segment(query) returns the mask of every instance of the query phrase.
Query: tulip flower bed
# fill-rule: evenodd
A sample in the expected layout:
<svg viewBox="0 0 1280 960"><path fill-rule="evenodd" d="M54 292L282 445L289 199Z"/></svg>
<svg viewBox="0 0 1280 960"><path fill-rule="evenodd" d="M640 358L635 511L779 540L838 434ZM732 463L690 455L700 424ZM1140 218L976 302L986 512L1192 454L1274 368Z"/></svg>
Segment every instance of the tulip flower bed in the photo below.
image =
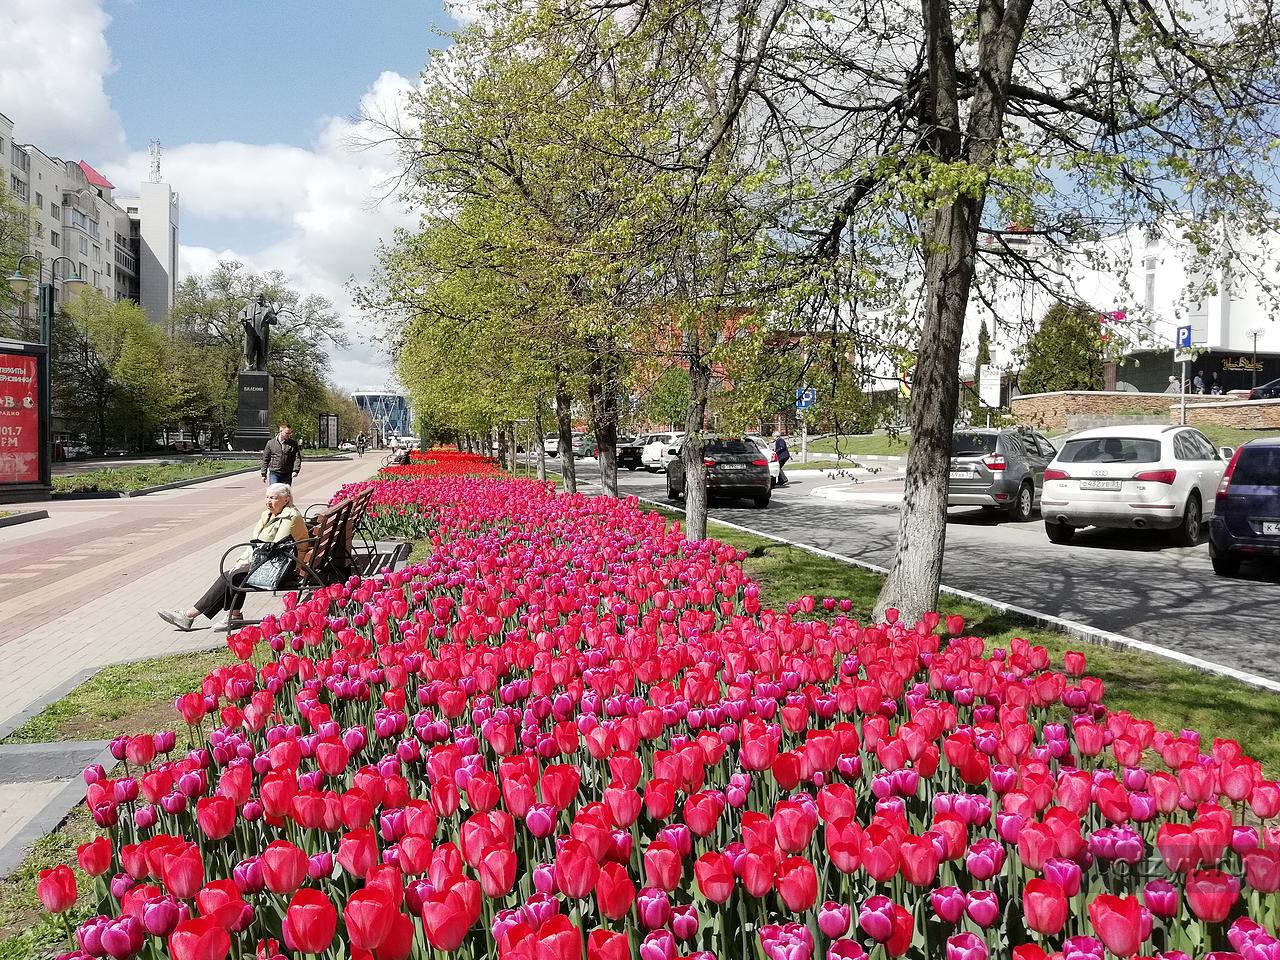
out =
<svg viewBox="0 0 1280 960"><path fill-rule="evenodd" d="M798 597L783 610L764 609L738 549L715 541L685 542L678 527L628 501L556 495L548 485L422 468L376 484L374 504L387 532L429 537L431 556L403 571L331 587L227 639L240 663L216 670L175 704L185 729L113 740L119 770L86 769L88 808L103 834L77 850L80 882L91 886L99 914L74 926L72 957L322 957L549 960L798 960L1167 957L1280 958L1274 927L1280 878L1280 789L1231 741L1210 744L1106 707L1105 691L1076 653L1059 665L1025 640L991 650L955 617L858 624L849 599ZM77 872L60 865L41 874L39 898L55 914L77 902Z"/></svg>

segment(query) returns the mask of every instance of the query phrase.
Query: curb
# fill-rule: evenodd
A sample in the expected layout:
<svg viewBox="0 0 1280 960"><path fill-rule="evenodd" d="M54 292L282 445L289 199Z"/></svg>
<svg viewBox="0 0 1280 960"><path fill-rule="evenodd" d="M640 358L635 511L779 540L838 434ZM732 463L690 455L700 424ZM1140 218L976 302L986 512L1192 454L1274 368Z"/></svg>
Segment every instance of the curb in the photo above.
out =
<svg viewBox="0 0 1280 960"><path fill-rule="evenodd" d="M52 496L55 501L131 498L225 478L238 476L259 471L257 466L237 470L220 472L205 476L170 482L134 491L107 491L55 493Z"/></svg>
<svg viewBox="0 0 1280 960"><path fill-rule="evenodd" d="M25 523L48 518L48 514L47 510L39 510L37 511L30 511L20 512L8 517L0 517L0 528L4 528Z"/></svg>
<svg viewBox="0 0 1280 960"><path fill-rule="evenodd" d="M943 585L939 592L945 595L982 604L1002 613L1013 615L1032 624L1057 630L1076 639L1118 650L1143 653L1179 663L1206 673L1226 677L1249 686L1280 694L1280 682L1196 657L1188 654L1056 616ZM714 523L800 549L853 566L884 575L890 573L887 568L719 519L710 519ZM639 501L666 509L684 513L684 508L638 496Z"/></svg>

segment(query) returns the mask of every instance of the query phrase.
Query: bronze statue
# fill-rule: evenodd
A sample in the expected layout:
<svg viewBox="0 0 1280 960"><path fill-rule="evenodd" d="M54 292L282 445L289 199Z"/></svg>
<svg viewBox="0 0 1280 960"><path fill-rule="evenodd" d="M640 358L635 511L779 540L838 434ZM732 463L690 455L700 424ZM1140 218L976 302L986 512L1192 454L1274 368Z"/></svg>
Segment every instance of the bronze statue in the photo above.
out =
<svg viewBox="0 0 1280 960"><path fill-rule="evenodd" d="M278 322L277 314L273 306L267 304L264 296L259 294L256 301L246 305L239 315L239 319L245 331L244 354L247 371L266 371L269 352L270 326Z"/></svg>

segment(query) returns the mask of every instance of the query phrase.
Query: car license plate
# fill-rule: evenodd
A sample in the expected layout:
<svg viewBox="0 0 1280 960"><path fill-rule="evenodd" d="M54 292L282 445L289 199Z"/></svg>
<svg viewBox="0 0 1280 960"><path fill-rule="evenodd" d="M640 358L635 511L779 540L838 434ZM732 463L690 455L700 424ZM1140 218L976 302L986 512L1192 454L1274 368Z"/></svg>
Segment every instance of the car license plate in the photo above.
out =
<svg viewBox="0 0 1280 960"><path fill-rule="evenodd" d="M727 470L744 470L746 465L738 463L726 463L720 465L721 468Z"/></svg>
<svg viewBox="0 0 1280 960"><path fill-rule="evenodd" d="M1262 535L1273 535L1280 536L1280 521L1262 521Z"/></svg>
<svg viewBox="0 0 1280 960"><path fill-rule="evenodd" d="M1122 480L1100 480L1082 479L1080 482L1080 489L1087 490L1096 490L1119 491L1122 486Z"/></svg>
<svg viewBox="0 0 1280 960"><path fill-rule="evenodd" d="M973 478L974 474L968 471L950 471L949 475L949 479L956 480L964 480Z"/></svg>

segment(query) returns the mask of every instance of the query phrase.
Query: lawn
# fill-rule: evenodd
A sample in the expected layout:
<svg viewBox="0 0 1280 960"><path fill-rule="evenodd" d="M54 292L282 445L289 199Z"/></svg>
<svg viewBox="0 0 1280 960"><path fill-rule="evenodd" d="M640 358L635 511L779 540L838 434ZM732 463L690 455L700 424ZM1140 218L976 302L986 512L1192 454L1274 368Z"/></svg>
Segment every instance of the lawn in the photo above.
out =
<svg viewBox="0 0 1280 960"><path fill-rule="evenodd" d="M1199 426L1198 429L1216 446L1228 446L1237 447L1251 440L1280 436L1280 430L1253 430L1237 428L1213 426Z"/></svg>
<svg viewBox="0 0 1280 960"><path fill-rule="evenodd" d="M1106 684L1108 706L1114 710L1127 710L1168 730L1198 729L1208 745L1216 737L1234 739L1263 764L1269 777L1280 776L1280 697L1225 678L1197 671L1170 661L1091 644L1023 622L988 607L943 596L940 612L964 616L968 633L986 638L993 645L1003 645L1016 636L1045 647L1059 663L1065 650L1085 651L1090 675L1098 676ZM853 599L855 616L867 620L884 578L880 574L712 522L708 534L748 552L745 569L761 586L761 603L776 609L804 594ZM678 510L645 506L670 518L684 520Z"/></svg>
<svg viewBox="0 0 1280 960"><path fill-rule="evenodd" d="M140 664L122 664L104 669L64 698L48 707L5 738L4 744L45 742L61 740L93 740L108 739L122 733L137 733L172 727L179 722L173 706L176 697L197 688L206 675L215 668L234 661L226 647L215 650L147 661Z"/></svg>
<svg viewBox="0 0 1280 960"><path fill-rule="evenodd" d="M130 492L177 481L207 477L257 466L254 460L201 459L182 463L162 463L123 467L107 467L66 476L55 476L52 481L54 493L82 493L116 491Z"/></svg>
<svg viewBox="0 0 1280 960"><path fill-rule="evenodd" d="M901 456L906 454L909 443L909 434L903 433L896 436L881 434L832 436L810 441L807 445L808 452L848 457L880 455ZM788 441L794 461L799 456L800 446L797 439L792 438Z"/></svg>

